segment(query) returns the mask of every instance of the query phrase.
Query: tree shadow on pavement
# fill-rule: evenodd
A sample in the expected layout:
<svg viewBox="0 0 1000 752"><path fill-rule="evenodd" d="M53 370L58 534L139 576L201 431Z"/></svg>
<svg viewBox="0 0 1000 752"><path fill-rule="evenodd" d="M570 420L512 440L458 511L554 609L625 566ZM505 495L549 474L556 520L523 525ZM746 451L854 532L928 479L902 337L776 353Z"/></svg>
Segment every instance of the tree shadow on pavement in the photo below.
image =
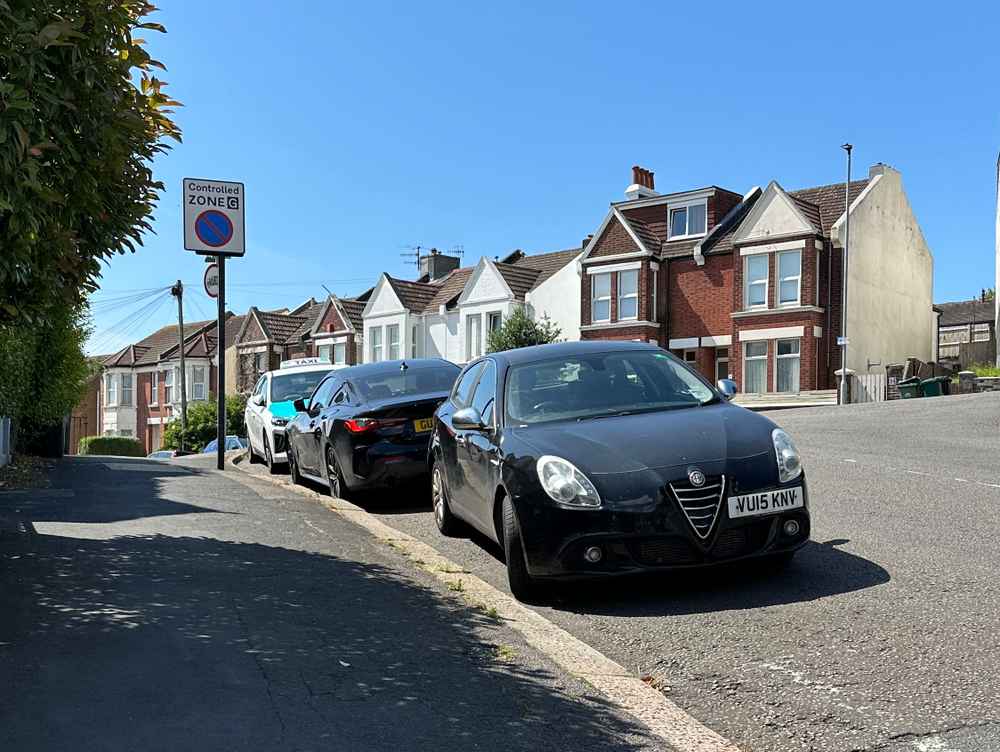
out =
<svg viewBox="0 0 1000 752"><path fill-rule="evenodd" d="M124 536L104 540L27 534L0 539L0 712L0 749L64 750L295 749L367 750L542 749L656 749L643 727L625 720L596 697L573 687L532 661L508 660L492 641L500 629L496 622L384 567L298 550L200 537Z"/></svg>
<svg viewBox="0 0 1000 752"><path fill-rule="evenodd" d="M823 543L809 541L796 555L791 564L784 568L765 559L751 560L699 570L685 570L606 580L569 583L558 588L550 602L554 608L568 611L621 616L656 616L693 614L748 609L811 601L889 583L890 573L876 563L837 548L850 541L840 539Z"/></svg>

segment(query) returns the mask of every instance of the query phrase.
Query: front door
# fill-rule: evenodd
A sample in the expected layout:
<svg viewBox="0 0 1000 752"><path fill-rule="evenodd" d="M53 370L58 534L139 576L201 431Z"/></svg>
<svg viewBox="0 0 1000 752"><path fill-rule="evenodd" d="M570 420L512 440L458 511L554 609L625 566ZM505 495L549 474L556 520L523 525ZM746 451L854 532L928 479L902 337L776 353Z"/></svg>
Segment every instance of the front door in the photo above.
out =
<svg viewBox="0 0 1000 752"><path fill-rule="evenodd" d="M494 443L495 431L494 407L496 401L497 370L494 361L487 359L469 406L475 409L488 427L486 431L464 431L464 441L459 442L457 452L458 465L465 482L463 488L463 505L475 525L485 531L493 530L492 514L494 463L498 461L498 449Z"/></svg>

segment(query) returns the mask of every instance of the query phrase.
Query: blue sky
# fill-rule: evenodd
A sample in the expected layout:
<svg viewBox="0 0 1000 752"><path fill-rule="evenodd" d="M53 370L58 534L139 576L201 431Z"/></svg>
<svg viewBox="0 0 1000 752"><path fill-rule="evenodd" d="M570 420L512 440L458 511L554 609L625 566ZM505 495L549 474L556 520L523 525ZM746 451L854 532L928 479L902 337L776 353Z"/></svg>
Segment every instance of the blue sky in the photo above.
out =
<svg viewBox="0 0 1000 752"><path fill-rule="evenodd" d="M175 319L176 307L169 299L120 325L142 305L118 300L133 290L164 287L179 277L189 284L187 318L211 317L214 305L200 292L203 260L183 250L179 192L183 176L244 181L247 194L247 254L227 265L230 309L293 305L327 287L340 295L361 292L383 271L406 278L416 274L401 255L408 246L464 247L466 262L512 250L545 251L573 247L601 223L609 201L620 199L635 162L655 171L657 189L664 192L716 184L741 192L775 178L788 190L843 180L843 141L855 143L855 175L881 160L898 168L935 259L935 300L965 299L992 285L995 183L1000 120L995 97L1000 48L994 41L1000 10L983 5L969 13L923 13L878 3L732 5L568 3L556 4L329 3L252 0L164 0L156 19L167 26L168 34L146 33L152 52L166 64L170 93L186 105L176 113L185 141L154 165L166 188L147 245L134 256L114 258L105 270L90 350L109 352Z"/></svg>

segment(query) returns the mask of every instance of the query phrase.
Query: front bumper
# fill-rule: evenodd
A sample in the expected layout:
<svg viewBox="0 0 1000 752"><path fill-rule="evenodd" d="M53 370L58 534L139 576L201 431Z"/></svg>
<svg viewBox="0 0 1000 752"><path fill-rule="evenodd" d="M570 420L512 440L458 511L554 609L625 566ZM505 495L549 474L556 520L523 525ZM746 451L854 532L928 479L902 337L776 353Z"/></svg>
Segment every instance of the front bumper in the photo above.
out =
<svg viewBox="0 0 1000 752"><path fill-rule="evenodd" d="M716 565L796 550L809 540L810 520L806 482L804 475L784 487L802 485L804 507L755 517L729 518L727 500L729 489L722 495L718 515L710 534L703 540L696 534L676 501L666 491L652 507L640 510L607 508L596 510L576 510L560 508L544 499L522 497L515 502L529 572L536 577L595 577L651 571L691 569ZM584 558L584 551L593 546L600 547L602 559L595 563ZM793 536L784 534L783 525L788 518L799 522L799 532ZM783 487L770 486L759 491Z"/></svg>
<svg viewBox="0 0 1000 752"><path fill-rule="evenodd" d="M283 427L271 427L271 436L272 460L277 463L283 463L287 462L287 449L288 445L286 432Z"/></svg>

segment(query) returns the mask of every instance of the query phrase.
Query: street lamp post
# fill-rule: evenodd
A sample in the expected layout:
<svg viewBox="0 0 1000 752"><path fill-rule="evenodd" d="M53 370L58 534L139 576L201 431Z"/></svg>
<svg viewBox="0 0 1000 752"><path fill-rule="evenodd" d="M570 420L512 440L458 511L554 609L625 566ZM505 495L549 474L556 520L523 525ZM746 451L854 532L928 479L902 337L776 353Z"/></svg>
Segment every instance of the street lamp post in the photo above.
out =
<svg viewBox="0 0 1000 752"><path fill-rule="evenodd" d="M848 344L847 319L848 283L848 251L850 240L850 189L853 145L846 143L841 146L847 153L847 181L845 185L845 237L843 246L842 279L841 365L841 377L839 393L839 404L847 404L849 399L847 366Z"/></svg>

